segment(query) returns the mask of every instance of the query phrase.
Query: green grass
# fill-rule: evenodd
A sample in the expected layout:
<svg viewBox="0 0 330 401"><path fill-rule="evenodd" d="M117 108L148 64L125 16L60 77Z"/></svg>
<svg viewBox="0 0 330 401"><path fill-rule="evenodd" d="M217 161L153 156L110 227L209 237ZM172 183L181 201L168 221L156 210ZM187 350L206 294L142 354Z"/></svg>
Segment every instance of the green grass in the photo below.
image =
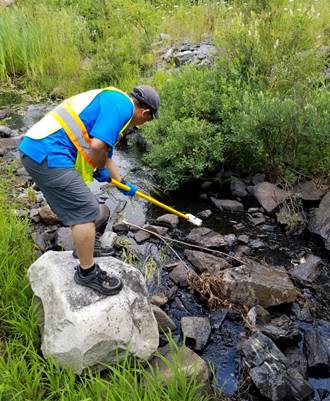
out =
<svg viewBox="0 0 330 401"><path fill-rule="evenodd" d="M12 211L15 206L12 195L9 199L8 193L12 191L13 179L0 177L0 340L0 401L96 401L101 400L116 401L206 401L210 398L199 394L200 389L195 377L187 378L180 368L181 364L180 355L172 361L167 363L172 373L172 378L165 381L157 370L150 370L148 364L133 360L127 356L116 364L109 366L103 374L87 371L84 375L76 376L72 370L62 368L52 359L45 360L40 353L40 337L38 333L37 312L32 301L32 294L27 277L27 269L35 258L34 246L30 238L28 221L16 218ZM172 347L176 347L170 339Z"/></svg>

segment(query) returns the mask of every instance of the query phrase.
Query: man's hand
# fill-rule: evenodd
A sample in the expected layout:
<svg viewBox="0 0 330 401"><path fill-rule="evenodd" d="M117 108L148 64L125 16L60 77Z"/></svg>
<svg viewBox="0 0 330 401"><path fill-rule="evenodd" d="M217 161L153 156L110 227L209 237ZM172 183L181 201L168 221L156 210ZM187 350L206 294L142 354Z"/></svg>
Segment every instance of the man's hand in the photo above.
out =
<svg viewBox="0 0 330 401"><path fill-rule="evenodd" d="M102 182L107 182L111 181L111 177L109 172L107 168L97 168L94 173L93 176L97 181Z"/></svg>
<svg viewBox="0 0 330 401"><path fill-rule="evenodd" d="M137 190L137 187L130 183L131 182L126 181L122 181L122 183L130 188L128 191L121 189L119 189L124 195L129 196L134 196Z"/></svg>

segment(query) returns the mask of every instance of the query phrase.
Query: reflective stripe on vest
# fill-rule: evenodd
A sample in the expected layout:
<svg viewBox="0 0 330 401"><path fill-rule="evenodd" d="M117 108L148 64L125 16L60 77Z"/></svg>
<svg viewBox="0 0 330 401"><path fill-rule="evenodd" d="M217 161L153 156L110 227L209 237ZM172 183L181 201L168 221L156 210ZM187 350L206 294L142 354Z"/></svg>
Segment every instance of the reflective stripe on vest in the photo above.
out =
<svg viewBox="0 0 330 401"><path fill-rule="evenodd" d="M77 114L75 115L74 111L67 106L62 106L60 105L53 110L51 114L59 123L63 128L65 132L77 150L90 165L94 168L96 168L96 165L91 158L89 154L89 150L91 141L89 137L86 129L82 121Z"/></svg>

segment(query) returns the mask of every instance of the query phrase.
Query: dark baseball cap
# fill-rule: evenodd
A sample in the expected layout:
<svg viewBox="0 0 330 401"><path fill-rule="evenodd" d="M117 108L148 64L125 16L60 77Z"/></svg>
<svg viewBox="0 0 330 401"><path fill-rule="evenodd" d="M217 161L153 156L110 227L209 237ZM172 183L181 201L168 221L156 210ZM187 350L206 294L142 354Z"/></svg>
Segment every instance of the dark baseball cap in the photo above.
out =
<svg viewBox="0 0 330 401"><path fill-rule="evenodd" d="M142 85L140 86L134 87L133 91L129 94L132 96L136 99L141 103L145 105L150 109L153 116L153 118L158 119L159 117L159 113L160 99L158 94L155 89L150 86L146 85Z"/></svg>

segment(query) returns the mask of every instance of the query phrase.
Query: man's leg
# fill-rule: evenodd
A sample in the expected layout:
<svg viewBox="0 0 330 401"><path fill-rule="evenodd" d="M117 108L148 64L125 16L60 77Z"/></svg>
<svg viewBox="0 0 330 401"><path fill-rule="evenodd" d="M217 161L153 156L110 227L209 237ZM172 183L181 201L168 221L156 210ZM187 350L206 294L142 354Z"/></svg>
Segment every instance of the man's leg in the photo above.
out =
<svg viewBox="0 0 330 401"><path fill-rule="evenodd" d="M89 223L79 224L72 226L72 236L75 247L77 251L80 262L81 269L88 269L94 265L94 261L93 256L95 240L95 222L87 222Z"/></svg>

